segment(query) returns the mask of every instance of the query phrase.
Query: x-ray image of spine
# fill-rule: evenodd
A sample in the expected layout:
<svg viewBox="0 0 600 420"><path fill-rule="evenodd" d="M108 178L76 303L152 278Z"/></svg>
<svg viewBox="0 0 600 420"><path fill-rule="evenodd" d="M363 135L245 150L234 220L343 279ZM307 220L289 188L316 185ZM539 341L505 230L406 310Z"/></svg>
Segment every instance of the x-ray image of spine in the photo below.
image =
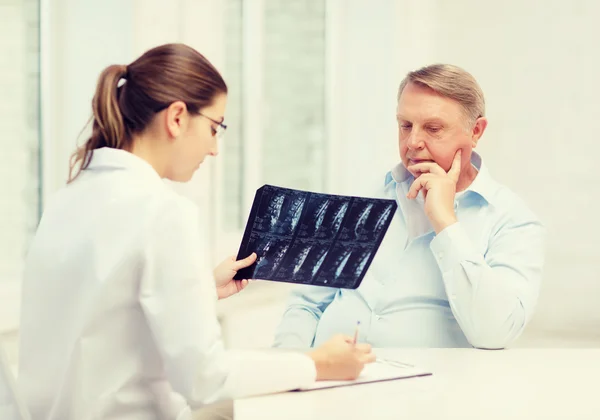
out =
<svg viewBox="0 0 600 420"><path fill-rule="evenodd" d="M369 216L371 212L373 205L372 203L369 203L361 212L359 216L356 224L354 228L354 231L356 239L360 239L363 229L367 222Z"/></svg>
<svg viewBox="0 0 600 420"><path fill-rule="evenodd" d="M372 251L370 246L363 247L359 246L355 246L349 249L337 249L339 253L334 263L335 268L334 272L325 273L321 278L323 283L335 288L343 285L348 286L354 285L362 276L364 271L368 264Z"/></svg>
<svg viewBox="0 0 600 420"><path fill-rule="evenodd" d="M275 239L272 239L267 241L264 247L260 247L257 253L258 257L255 270L255 278L271 278L277 270L287 251L290 244L284 241L279 241Z"/></svg>
<svg viewBox="0 0 600 420"><path fill-rule="evenodd" d="M241 259L256 251L258 257L256 263L237 272L236 279L250 278L345 288L355 288L359 286L374 254L376 253L397 206L394 200L315 193L266 185L258 189L250 214L238 255Z"/></svg>
<svg viewBox="0 0 600 420"><path fill-rule="evenodd" d="M384 228L386 220L388 219L392 211L392 207L393 206L389 205L384 208L386 209L380 214L380 215L374 228L374 232L378 237L380 233L381 233Z"/></svg>
<svg viewBox="0 0 600 420"><path fill-rule="evenodd" d="M386 204L368 202L361 200L356 200L349 210L349 214L344 224L338 240L345 241L354 241L362 243L377 243L384 232L386 227L386 222L392 215L393 206Z"/></svg>
<svg viewBox="0 0 600 420"><path fill-rule="evenodd" d="M274 261L272 273L276 271L280 264L288 249L289 246L290 245L286 244L282 247L278 248L274 254Z"/></svg>
<svg viewBox="0 0 600 420"><path fill-rule="evenodd" d="M363 251L361 256L358 261L359 261L354 272L355 277L358 278L362 273L368 261L371 254L371 251L367 249Z"/></svg>
<svg viewBox="0 0 600 420"><path fill-rule="evenodd" d="M300 220L302 212L305 199L303 198L295 198L292 203L291 207L292 207L291 231L294 231Z"/></svg>
<svg viewBox="0 0 600 420"><path fill-rule="evenodd" d="M323 254L318 260L314 266L311 275L311 277L315 278L314 277L320 268L322 264L327 256L327 254L329 253L325 252Z"/></svg>
<svg viewBox="0 0 600 420"><path fill-rule="evenodd" d="M304 265L308 266L309 268L303 266L303 272L305 273L305 277L310 272L310 279L314 278L316 274L325 260L327 256L328 252L328 246L323 246L323 244L316 244L310 247L310 251L304 261Z"/></svg>
<svg viewBox="0 0 600 420"><path fill-rule="evenodd" d="M298 272L302 266L306 259L312 247L313 246L309 246L305 248L296 256L294 266L293 273L294 277Z"/></svg>
<svg viewBox="0 0 600 420"><path fill-rule="evenodd" d="M269 223L270 231L273 231L278 221L281 214L281 209L283 205L285 198L284 194L278 194L270 203L267 211L269 216L270 221Z"/></svg>
<svg viewBox="0 0 600 420"><path fill-rule="evenodd" d="M307 202L306 214L302 219L298 234L300 238L312 238L320 240L329 240L334 239L342 224L348 208L347 201L331 199L315 194Z"/></svg>
<svg viewBox="0 0 600 420"><path fill-rule="evenodd" d="M345 215L348 208L348 202L344 202L340 208L339 208L335 214L334 219L332 225L332 230L334 233L339 231L339 230L341 226Z"/></svg>
<svg viewBox="0 0 600 420"><path fill-rule="evenodd" d="M289 196L285 194L277 194L271 201L267 209L267 215L269 219L269 231L276 234L289 235L293 233L299 223L304 205L305 198L301 196Z"/></svg>
<svg viewBox="0 0 600 420"><path fill-rule="evenodd" d="M262 267L266 266L267 265L269 261L266 257L270 249L271 243L269 239L264 246L261 245L257 250L257 255L258 257L256 262L255 273L257 273L261 271Z"/></svg>
<svg viewBox="0 0 600 420"><path fill-rule="evenodd" d="M311 239L296 239L289 247L280 265L275 277L278 279L292 280L296 282L306 283L311 281L316 271L324 260L330 246L326 241L315 241Z"/></svg>
<svg viewBox="0 0 600 420"><path fill-rule="evenodd" d="M322 225L325 218L326 212L330 204L330 200L327 200L320 204L316 213L315 222L315 231L319 231L319 230Z"/></svg>
<svg viewBox="0 0 600 420"><path fill-rule="evenodd" d="M336 280L339 278L343 271L349 259L352 254L352 251L346 249L338 259L336 262L337 266L337 268L335 271L335 276L334 276Z"/></svg>

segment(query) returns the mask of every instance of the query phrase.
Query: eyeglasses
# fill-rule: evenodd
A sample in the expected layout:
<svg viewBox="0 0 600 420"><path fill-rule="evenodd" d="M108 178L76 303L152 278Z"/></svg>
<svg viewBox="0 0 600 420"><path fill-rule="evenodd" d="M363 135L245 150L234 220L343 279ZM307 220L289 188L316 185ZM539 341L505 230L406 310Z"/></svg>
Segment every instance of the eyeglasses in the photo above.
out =
<svg viewBox="0 0 600 420"><path fill-rule="evenodd" d="M217 125L217 128L215 129L211 127L214 133L213 135L219 139L223 138L224 135L227 128L227 125L226 125L221 122L215 120L201 113L199 113L199 115L204 117L213 123Z"/></svg>

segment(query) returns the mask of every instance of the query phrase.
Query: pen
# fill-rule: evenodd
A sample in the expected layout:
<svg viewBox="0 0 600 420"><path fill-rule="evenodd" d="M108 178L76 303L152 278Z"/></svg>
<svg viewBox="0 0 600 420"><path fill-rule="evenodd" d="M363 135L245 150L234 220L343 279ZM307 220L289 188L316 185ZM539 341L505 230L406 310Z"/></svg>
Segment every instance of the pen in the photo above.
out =
<svg viewBox="0 0 600 420"><path fill-rule="evenodd" d="M356 345L358 337L360 322L361 321L357 321L355 332L353 340L353 344Z"/></svg>

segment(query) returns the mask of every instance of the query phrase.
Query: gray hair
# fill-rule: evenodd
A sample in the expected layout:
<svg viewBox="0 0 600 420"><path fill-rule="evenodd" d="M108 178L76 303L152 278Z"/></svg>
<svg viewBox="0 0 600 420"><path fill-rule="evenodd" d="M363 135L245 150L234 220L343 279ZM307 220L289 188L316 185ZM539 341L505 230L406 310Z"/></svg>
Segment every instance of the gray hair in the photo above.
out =
<svg viewBox="0 0 600 420"><path fill-rule="evenodd" d="M471 74L459 67L447 64L434 64L408 73L400 84L398 94L398 101L404 89L409 83L413 83L430 88L442 96L452 99L458 102L462 107L469 123L473 125L478 118L485 116L485 102L483 93L479 85L475 79Z"/></svg>

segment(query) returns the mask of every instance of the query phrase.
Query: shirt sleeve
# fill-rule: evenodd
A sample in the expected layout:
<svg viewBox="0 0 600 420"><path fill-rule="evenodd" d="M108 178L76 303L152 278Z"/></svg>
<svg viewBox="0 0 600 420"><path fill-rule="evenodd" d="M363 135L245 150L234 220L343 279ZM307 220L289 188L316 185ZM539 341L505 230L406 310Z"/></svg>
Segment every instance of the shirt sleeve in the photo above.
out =
<svg viewBox="0 0 600 420"><path fill-rule="evenodd" d="M474 347L492 349L504 348L520 335L533 313L539 293L545 249L545 230L538 220L526 220L519 222L512 221L504 224L491 238L487 251L483 254L475 248L468 235L459 222L447 227L433 239L430 246L442 274L451 309L466 337Z"/></svg>
<svg viewBox="0 0 600 420"><path fill-rule="evenodd" d="M151 334L164 364L164 373L174 390L183 396L193 407L227 398L233 398L267 392L275 392L295 389L311 383L316 379L315 363L305 354L286 352L228 352L224 348L216 312L217 293L211 271L202 266L203 254L207 252L202 244L198 223L198 213L193 203L181 203L175 200L162 208L148 230L141 267L141 280L139 293L141 306ZM256 382L257 377L270 379Z"/></svg>
<svg viewBox="0 0 600 420"><path fill-rule="evenodd" d="M333 300L338 290L337 288L332 288L317 286L300 285L294 288L291 292L287 307L275 334L274 347L293 349L292 348L300 349L309 348L313 345L317 327L322 314Z"/></svg>

